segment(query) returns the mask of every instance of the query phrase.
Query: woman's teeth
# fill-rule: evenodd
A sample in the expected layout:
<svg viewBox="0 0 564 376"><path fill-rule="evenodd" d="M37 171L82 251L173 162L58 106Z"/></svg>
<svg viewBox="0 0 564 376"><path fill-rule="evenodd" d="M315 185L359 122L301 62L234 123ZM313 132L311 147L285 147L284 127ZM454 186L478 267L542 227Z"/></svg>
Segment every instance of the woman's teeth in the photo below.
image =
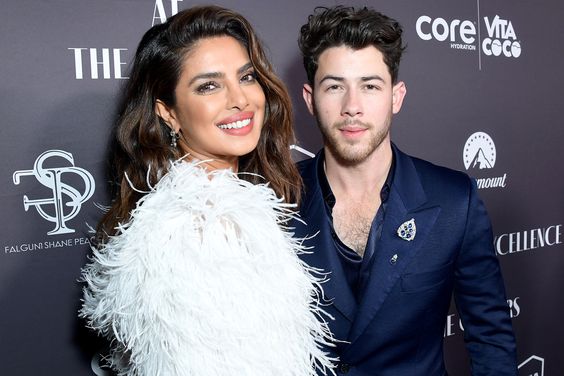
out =
<svg viewBox="0 0 564 376"><path fill-rule="evenodd" d="M217 125L221 129L239 129L244 127L250 124L251 120L252 119L244 119L246 120L237 121L230 123Z"/></svg>

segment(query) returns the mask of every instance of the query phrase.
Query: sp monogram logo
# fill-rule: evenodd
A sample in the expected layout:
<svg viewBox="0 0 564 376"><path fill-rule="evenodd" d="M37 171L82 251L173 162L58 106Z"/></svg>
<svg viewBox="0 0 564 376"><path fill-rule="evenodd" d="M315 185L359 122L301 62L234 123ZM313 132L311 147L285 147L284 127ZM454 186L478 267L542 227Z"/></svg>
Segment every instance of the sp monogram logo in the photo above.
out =
<svg viewBox="0 0 564 376"><path fill-rule="evenodd" d="M34 176L43 185L52 190L52 197L48 198L31 199L24 195L23 202L25 211L27 211L32 205L44 219L55 224L55 228L46 234L53 235L71 233L75 233L74 229L67 227L66 222L72 219L79 213L82 203L86 202L93 194L95 189L95 182L91 174L87 170L74 166L74 159L71 153L60 150L48 150L43 153L36 159L32 170L19 170L14 172L13 177L13 181L15 185L19 185L21 176ZM76 174L82 179L85 187L84 192L82 192L70 185L63 182L61 177L66 174ZM60 167L45 167L44 164L48 159L62 158L71 163L70 166ZM55 207L47 212L44 207L54 206Z"/></svg>

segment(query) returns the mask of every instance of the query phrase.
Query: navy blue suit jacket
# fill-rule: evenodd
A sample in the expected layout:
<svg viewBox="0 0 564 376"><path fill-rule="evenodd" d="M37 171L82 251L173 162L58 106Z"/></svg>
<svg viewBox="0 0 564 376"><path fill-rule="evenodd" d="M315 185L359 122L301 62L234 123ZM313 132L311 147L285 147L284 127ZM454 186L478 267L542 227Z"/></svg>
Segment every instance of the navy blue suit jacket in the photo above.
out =
<svg viewBox="0 0 564 376"><path fill-rule="evenodd" d="M335 318L328 323L335 337L343 341L329 351L340 358L338 372L353 375L423 376L446 375L443 357L443 334L452 294L463 323L466 345L470 355L472 375L517 375L514 338L499 265L493 246L491 226L484 206L477 194L476 185L467 175L408 156L394 146L395 170L380 240L376 248L369 283L358 305L347 283L331 234L330 220L327 215L318 179L317 169L323 166L319 153L316 158L300 162L299 168L305 184L300 213L304 223L293 221L296 236L301 238L310 237L304 244L312 247L309 253L301 256L306 263L329 272L329 280L322 285L325 296L331 302L325 310ZM403 240L397 233L398 226L414 218L416 225L416 237L411 241Z"/></svg>

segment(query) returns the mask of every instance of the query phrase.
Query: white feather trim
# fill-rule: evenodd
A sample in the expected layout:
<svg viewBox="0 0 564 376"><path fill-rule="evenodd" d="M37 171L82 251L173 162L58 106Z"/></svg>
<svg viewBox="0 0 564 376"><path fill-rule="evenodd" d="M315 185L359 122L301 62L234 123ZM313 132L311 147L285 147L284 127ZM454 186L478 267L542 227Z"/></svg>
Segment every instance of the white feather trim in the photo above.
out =
<svg viewBox="0 0 564 376"><path fill-rule="evenodd" d="M87 318L90 326L113 340L112 366L122 375L157 376L182 376L186 375L225 376L239 375L254 376L313 376L317 371L333 374L333 361L321 348L333 341L324 318L317 293L321 274L303 264L296 255L303 250L300 242L280 228L293 214L292 207L276 197L273 191L265 184L254 185L241 179L227 169L208 173L194 163L176 162L150 193L143 197L134 211L130 222L120 227L118 235L111 237L100 250L94 250L93 260L83 271L83 280L87 283L81 315Z"/></svg>

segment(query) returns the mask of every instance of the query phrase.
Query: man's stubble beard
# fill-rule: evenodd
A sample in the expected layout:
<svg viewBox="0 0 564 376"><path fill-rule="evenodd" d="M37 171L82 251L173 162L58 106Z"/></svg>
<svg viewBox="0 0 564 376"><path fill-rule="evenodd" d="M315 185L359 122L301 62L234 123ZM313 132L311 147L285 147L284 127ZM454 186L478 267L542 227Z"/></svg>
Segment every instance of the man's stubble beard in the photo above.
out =
<svg viewBox="0 0 564 376"><path fill-rule="evenodd" d="M370 132L376 127L371 123L354 120L352 121L348 120L336 123L328 127L324 126L320 121L316 110L316 120L322 135L325 146L338 163L344 166L352 166L360 164L370 157L381 145L388 136L390 131L391 119L391 112L385 122L385 128L378 131L370 137L367 143L355 141L351 143L342 140L335 136L340 126L356 124L363 126Z"/></svg>

